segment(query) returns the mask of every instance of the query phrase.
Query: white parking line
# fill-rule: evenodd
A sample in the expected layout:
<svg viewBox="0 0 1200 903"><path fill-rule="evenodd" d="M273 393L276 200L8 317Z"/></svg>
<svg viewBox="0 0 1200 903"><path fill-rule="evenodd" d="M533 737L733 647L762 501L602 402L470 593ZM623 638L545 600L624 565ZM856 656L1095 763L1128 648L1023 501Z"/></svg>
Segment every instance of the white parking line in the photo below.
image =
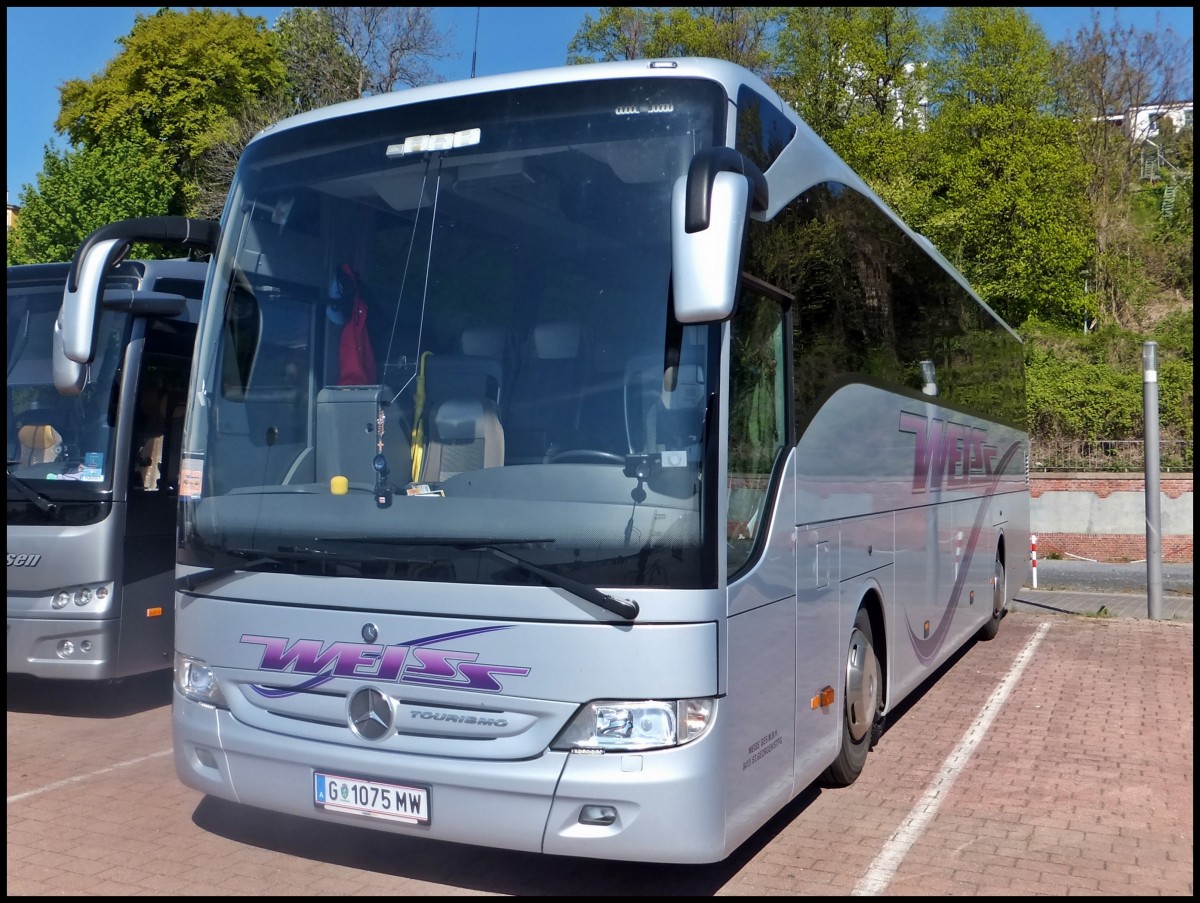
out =
<svg viewBox="0 0 1200 903"><path fill-rule="evenodd" d="M851 895L880 895L885 891L908 851L916 842L936 813L959 774L969 761L971 754L980 743L1050 626L1050 622L1043 622L1017 657L1008 673L978 714L974 722L945 760L924 794L885 845Z"/></svg>
<svg viewBox="0 0 1200 903"><path fill-rule="evenodd" d="M87 774L78 775L7 797L7 804L11 804L39 794L51 791L98 776L110 773L119 769L142 763L160 757L170 755L172 750L168 749L145 756L112 765Z"/></svg>

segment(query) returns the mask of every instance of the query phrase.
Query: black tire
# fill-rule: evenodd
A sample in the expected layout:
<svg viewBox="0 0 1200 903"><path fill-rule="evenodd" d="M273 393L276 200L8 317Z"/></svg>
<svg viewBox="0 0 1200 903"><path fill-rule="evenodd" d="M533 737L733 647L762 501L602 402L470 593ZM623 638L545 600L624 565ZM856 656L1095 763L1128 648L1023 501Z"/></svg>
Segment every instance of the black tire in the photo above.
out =
<svg viewBox="0 0 1200 903"><path fill-rule="evenodd" d="M862 772L869 751L879 738L880 712L882 701L882 670L873 642L873 636L869 615L865 609L860 609L857 614L846 652L846 667L843 690L843 725L839 751L836 759L824 772L823 779L826 784L837 787L851 785Z"/></svg>
<svg viewBox="0 0 1200 903"><path fill-rule="evenodd" d="M1007 597L1006 570L1003 561L998 554L995 563L992 614L988 621L981 627L977 634L978 639L985 641L994 639L998 634L1001 620L1005 612Z"/></svg>

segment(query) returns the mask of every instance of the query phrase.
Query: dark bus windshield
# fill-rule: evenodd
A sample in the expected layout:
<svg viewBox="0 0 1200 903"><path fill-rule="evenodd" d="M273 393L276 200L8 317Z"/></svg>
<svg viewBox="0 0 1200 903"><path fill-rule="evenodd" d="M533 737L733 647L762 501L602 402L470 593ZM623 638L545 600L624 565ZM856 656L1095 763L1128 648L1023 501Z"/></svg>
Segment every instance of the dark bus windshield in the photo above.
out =
<svg viewBox="0 0 1200 903"><path fill-rule="evenodd" d="M38 491L53 497L88 497L112 488L113 432L110 410L117 387L115 377L122 358L130 324L129 315L105 310L99 321L97 355L89 370L89 377L83 392L75 397L61 396L54 387L50 355L54 324L62 299L67 267L64 263L8 268L7 299L7 461L9 473L23 481L38 481ZM116 275L109 278L109 286L136 287L136 277Z"/></svg>
<svg viewBox="0 0 1200 903"><path fill-rule="evenodd" d="M487 546L595 586L711 585L712 575L702 524L716 490L705 485L708 415L717 384L718 326L681 326L670 315L670 198L696 152L723 141L726 103L721 87L703 80L638 78L516 90L382 109L284 128L249 145L232 188L195 377L202 400L185 441L183 562L212 568L267 557L275 569L483 583L523 583L539 579Z"/></svg>

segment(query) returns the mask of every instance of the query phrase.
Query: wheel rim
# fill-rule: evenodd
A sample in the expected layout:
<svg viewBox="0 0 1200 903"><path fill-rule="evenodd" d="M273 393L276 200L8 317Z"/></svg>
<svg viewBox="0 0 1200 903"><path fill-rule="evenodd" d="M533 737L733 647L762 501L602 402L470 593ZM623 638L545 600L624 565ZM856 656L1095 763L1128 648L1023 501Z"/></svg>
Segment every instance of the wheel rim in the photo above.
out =
<svg viewBox="0 0 1200 903"><path fill-rule="evenodd" d="M848 733L854 742L860 741L870 730L878 707L880 687L878 663L869 639L861 630L855 628L851 635L848 653L845 710Z"/></svg>
<svg viewBox="0 0 1200 903"><path fill-rule="evenodd" d="M1004 565L998 557L995 562L994 583L993 612L993 617L999 617L1005 605L1006 589L1006 577Z"/></svg>

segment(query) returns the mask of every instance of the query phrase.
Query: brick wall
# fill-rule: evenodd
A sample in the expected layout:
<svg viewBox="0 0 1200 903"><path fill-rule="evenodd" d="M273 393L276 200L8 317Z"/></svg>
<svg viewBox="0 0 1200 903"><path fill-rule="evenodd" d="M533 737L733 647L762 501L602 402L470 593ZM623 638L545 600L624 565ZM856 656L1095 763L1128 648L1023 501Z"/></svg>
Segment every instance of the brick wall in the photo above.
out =
<svg viewBox="0 0 1200 903"><path fill-rule="evenodd" d="M1101 498L1105 498L1115 492L1131 492L1144 493L1145 481L1142 475L1109 475L1046 473L1030 473L1031 497L1036 498L1049 491L1090 492ZM1160 492L1165 498L1176 499L1193 492L1193 479L1191 475L1172 475L1160 478Z"/></svg>
<svg viewBox="0 0 1200 903"><path fill-rule="evenodd" d="M1034 474L1030 475L1031 509L1031 532L1037 536L1038 558L1055 554L1099 560L1144 560L1147 552L1146 539L1145 483L1143 475L1077 474ZM1193 483L1191 475L1171 474L1160 478L1160 526L1162 561L1188 563L1193 561L1192 497Z"/></svg>

